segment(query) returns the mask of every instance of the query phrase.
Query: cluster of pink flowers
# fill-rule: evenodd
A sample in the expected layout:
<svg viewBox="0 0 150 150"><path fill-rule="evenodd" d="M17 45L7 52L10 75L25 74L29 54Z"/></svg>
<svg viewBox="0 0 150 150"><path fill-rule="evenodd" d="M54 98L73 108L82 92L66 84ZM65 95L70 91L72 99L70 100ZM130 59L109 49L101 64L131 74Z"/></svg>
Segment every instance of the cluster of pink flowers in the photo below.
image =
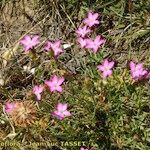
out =
<svg viewBox="0 0 150 150"><path fill-rule="evenodd" d="M99 49L104 43L105 45L106 39L102 38L102 36L98 35L93 39L87 37L88 33L92 32L91 27L93 27L95 25L101 24L100 23L99 19L98 21L99 15L98 13L89 12L88 15L88 17L83 20L84 27L83 25L83 27L79 27L76 31L78 38L79 39L77 39L81 47L82 48L86 48L91 49L94 53L98 52ZM105 59L102 64L98 65L97 67L100 72L102 72L103 79L104 78L108 77L112 74L112 70L114 66L114 62L112 61L110 62L106 59Z"/></svg>
<svg viewBox="0 0 150 150"><path fill-rule="evenodd" d="M78 38L79 39L77 39L81 47L82 48L86 48L91 49L94 53L98 52L99 49L104 43L105 45L106 39L102 38L102 36L98 35L93 39L87 37L88 33L92 32L91 27L95 26L96 25L100 24L100 23L99 19L98 21L99 15L98 13L89 12L87 18L86 17L83 21L84 26L83 27L79 27L76 31ZM100 72L102 72L103 78L109 77L112 73L112 69L114 66L114 61L110 62L106 59L105 59L102 64L97 66L97 67Z"/></svg>
<svg viewBox="0 0 150 150"><path fill-rule="evenodd" d="M82 49L83 48L85 47L93 50L93 52L97 52L100 46L105 43L105 40L100 36L96 36L96 38L94 40L89 38L85 38L87 34L91 32L91 27L100 23L98 19L99 16L98 13L94 13L90 12L89 13L87 18L83 20L83 22L85 26L81 27L80 26L76 32L78 35L78 40L81 45ZM65 79L63 78L65 77L60 77L55 75L50 78L50 79L45 81L45 84L48 88L50 92L57 92L61 93L63 90L62 85ZM24 51L27 52L32 51L40 42L40 37L37 35L33 36L27 35L19 42L24 46ZM44 50L48 52L51 51L52 51L55 57L56 57L62 53L63 51L62 47L61 46L61 42L60 40L54 41L49 41L49 40L45 43ZM56 110L51 114L62 121L65 117L67 117L71 116L71 114L67 109L67 104L59 103L58 102ZM42 95L44 88L44 86L42 85L35 85L33 88L33 92L35 95L38 101L39 101L42 99ZM13 104L10 104L10 110L13 109ZM7 109L6 110L8 113L9 109L9 105L7 106L6 104Z"/></svg>
<svg viewBox="0 0 150 150"><path fill-rule="evenodd" d="M60 77L55 75L51 77L50 80L46 80L45 83L48 88L50 92L62 92L63 90L61 86L62 85L64 81L64 77ZM62 120L66 117L72 116L71 115L71 114L67 109L68 105L65 103L58 103L55 111L51 113L53 114L52 115L60 120ZM42 93L44 89L44 86L42 85L35 85L33 88L33 92L36 96L36 97L39 102L42 98ZM7 113L11 113L11 112L15 107L15 103L11 102L7 102L5 105L5 110Z"/></svg>
<svg viewBox="0 0 150 150"><path fill-rule="evenodd" d="M61 86L63 83L65 79L63 78L65 77L60 77L56 75L53 75L49 80L45 80L45 85L48 87L49 91L54 93L55 92L60 92L60 94L63 90L63 88ZM44 89L44 86L40 85L35 85L33 88L33 93L36 95L37 99L37 100L41 100L42 96L41 95Z"/></svg>
<svg viewBox="0 0 150 150"><path fill-rule="evenodd" d="M102 38L102 36L98 35L93 39L89 38L88 34L92 32L92 30L93 26L101 24L100 23L99 18L99 14L90 11L87 16L87 18L85 18L80 26L76 31L77 36L77 40L82 48L84 48L91 49L94 53L98 52L99 48L106 42L106 39ZM137 64L132 61L131 61L129 65L132 78L135 80L148 79L150 78L150 71L146 70L141 63ZM64 81L64 77L60 77L55 75L48 80L45 80L45 84L48 88L51 93L57 92L62 93L63 91L62 85ZM108 59L104 59L102 63L98 65L97 66L97 70L101 72L104 79L112 75L113 71L112 71L114 67L115 63L114 61L109 61ZM40 43L39 37L38 35L32 36L26 35L20 42L24 47L25 52L32 51L32 49ZM55 57L56 57L62 53L63 51L60 40L52 41L48 41L45 43L44 50L48 52L52 51ZM52 114L56 117L61 120L68 116L71 116L71 114L67 109L67 104L58 103L57 108ZM36 96L36 97L39 102L42 98L42 93L44 89L44 85L35 85L33 88L33 92ZM6 111L8 112L16 106L12 103L7 103L6 106Z"/></svg>
<svg viewBox="0 0 150 150"><path fill-rule="evenodd" d="M82 27L81 25L76 31L78 37L77 41L78 41L81 47L81 48L85 48L90 49L95 53L98 52L99 49L106 41L103 37L99 35L94 38L96 39L92 39L87 36L88 34L88 33L92 32L91 28L95 25L98 25L100 23L98 19L99 18L99 14L97 13L89 12L88 15L88 17L83 20L83 22L84 26Z"/></svg>
<svg viewBox="0 0 150 150"><path fill-rule="evenodd" d="M65 79L63 78L65 77L60 77L56 75L53 75L49 80L45 80L45 84L48 88L50 92L55 93L53 92L57 92L61 93L63 90L62 86L61 86L63 83ZM62 120L66 117L72 116L71 115L71 114L67 109L68 105L67 107L67 104L63 103L65 104L61 103L58 103L55 111L51 113L53 114L52 115L60 120ZM44 86L40 85L37 85L33 87L33 92L36 96L38 101L42 99L42 95L41 95L44 89Z"/></svg>
<svg viewBox="0 0 150 150"><path fill-rule="evenodd" d="M87 18L84 19L82 23L83 26L79 25L81 26L76 30L77 38L77 40L82 48L92 49L92 52L97 53L101 46L105 44L106 41L107 40L100 35L98 35L93 39L88 36L92 31L93 26L101 24L100 23L99 18L99 14L97 13L89 12ZM44 90L46 86L50 92L53 93L57 92L62 94L63 90L62 86L63 82L64 84L65 78L61 76L53 75L49 80L45 80L44 85L35 85L33 88L33 92L35 95L38 102L42 100L42 94ZM133 80L137 80L148 79L150 78L150 71L144 68L142 63L134 63L132 60L129 65L130 69L130 72ZM101 64L97 65L97 67L98 71L102 73L102 77L105 79L111 76L113 72L113 70L115 63L114 61L110 61L107 58L103 60ZM20 42L24 47L24 51L27 52L32 51L40 42L40 38L38 35L32 36L26 35ZM64 118L72 116L72 114L68 109L68 104L66 103L58 103L56 106L55 110L52 112L52 116L55 117L60 120L63 120ZM59 56L64 50L62 49L61 42L60 40L52 41L48 40L45 44L44 49L47 52L52 52L55 57ZM14 102L7 102L5 105L5 112L10 113L16 106ZM81 146L80 150L90 150L90 149L82 147Z"/></svg>
<svg viewBox="0 0 150 150"><path fill-rule="evenodd" d="M137 81L138 80L149 79L150 77L150 71L145 69L144 68L142 63L134 63L132 60L129 64L130 70L131 75L133 80ZM102 72L103 79L104 78L108 77L112 75L112 70L114 66L115 62L114 64L114 61L108 61L108 59L105 59L102 64L98 65L97 68L100 72Z"/></svg>
<svg viewBox="0 0 150 150"><path fill-rule="evenodd" d="M24 51L27 52L32 51L36 45L37 46L40 42L40 37L37 35L33 36L27 35L20 41L20 45L21 43L24 47ZM55 57L56 57L62 53L63 51L62 47L61 46L61 41L59 40L54 41L54 42L48 40L45 44L44 48L46 52L47 50L48 52L52 50Z"/></svg>
<svg viewBox="0 0 150 150"><path fill-rule="evenodd" d="M99 19L99 15L98 13L94 13L90 11L87 16L87 18L85 18L80 26L76 31L77 36L77 40L82 48L84 48L91 49L94 53L98 52L99 48L103 45L105 44L106 40L102 36L98 35L93 39L89 38L88 34L92 32L92 30L93 26L101 24L100 23ZM132 61L131 61L129 65L132 78L135 80L146 79L150 78L150 71L144 69L144 68L142 64L137 64ZM45 80L44 84L45 82L46 87L48 87L49 91L53 93L56 92L62 93L63 91L62 85L64 81L64 77L61 77L54 75L48 80ZM38 35L32 36L26 35L20 42L24 47L25 52L28 52L33 50L40 42L40 38ZM102 63L98 65L97 66L97 70L101 72L104 79L112 75L115 62L113 61L109 61L108 59L104 59ZM47 53L52 51L55 57L59 56L64 50L62 49L61 42L60 40L52 41L48 40L45 44L44 49ZM56 109L52 114L52 115L61 120L62 120L66 117L71 116L71 114L67 109L67 104L63 103L58 103ZM42 98L42 94L45 86L41 85L35 85L33 88L33 92L36 96L36 97L39 102ZM9 112L16 106L12 103L7 103L6 106L6 111ZM85 148L80 148L83 149Z"/></svg>
<svg viewBox="0 0 150 150"><path fill-rule="evenodd" d="M50 79L45 81L45 84L48 88L50 92L57 92L61 93L63 90L62 85L65 79L63 78L65 77L60 77L55 75L50 78ZM24 51L27 52L32 51L35 47L36 46L40 43L40 37L37 35L33 36L27 35L19 42L24 46ZM60 40L53 41L53 42L48 40L45 44L44 49L46 52L52 51L55 57L56 57L62 53L63 51ZM67 109L67 104L59 103L58 102L56 110L51 114L60 120L62 120L66 117L72 116L71 115L71 114ZM40 85L35 85L33 88L33 92L35 95L37 100L40 101L41 101L42 97L42 92L43 94L44 88L46 86ZM7 113L12 111L13 110L15 105L13 103L9 103L5 105L5 110Z"/></svg>

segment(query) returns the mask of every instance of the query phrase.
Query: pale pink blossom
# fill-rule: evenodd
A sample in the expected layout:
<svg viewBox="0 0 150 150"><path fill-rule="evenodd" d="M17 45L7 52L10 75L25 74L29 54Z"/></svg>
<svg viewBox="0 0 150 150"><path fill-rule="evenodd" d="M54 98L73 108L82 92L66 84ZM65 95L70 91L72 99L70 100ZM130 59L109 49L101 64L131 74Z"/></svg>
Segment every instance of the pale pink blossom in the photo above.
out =
<svg viewBox="0 0 150 150"><path fill-rule="evenodd" d="M103 45L106 41L106 40L102 38L102 37L98 35L99 36L95 36L97 37L93 40L91 39L87 39L86 42L86 48L92 49L93 52L96 53L102 44Z"/></svg>
<svg viewBox="0 0 150 150"><path fill-rule="evenodd" d="M78 35L78 36L83 38L90 32L92 31L86 26L82 26L84 27L79 27L76 31L76 32Z"/></svg>
<svg viewBox="0 0 150 150"><path fill-rule="evenodd" d="M37 100L41 100L41 96L42 98L41 94L43 91L44 87L41 85L35 85L33 88L33 93L36 95L37 99Z"/></svg>
<svg viewBox="0 0 150 150"><path fill-rule="evenodd" d="M11 113L15 107L17 105L13 102L7 102L5 105L5 110L7 113Z"/></svg>
<svg viewBox="0 0 150 150"><path fill-rule="evenodd" d="M48 51L52 50L54 52L54 56L57 56L64 51L63 50L61 47L61 42L59 39L58 41L52 42L51 41L47 41L46 45L45 45L44 49Z"/></svg>
<svg viewBox="0 0 150 150"><path fill-rule="evenodd" d="M147 70L146 71L143 67L143 64L141 63L137 64L132 61L131 61L129 65L131 74L133 79L135 80L139 80L144 78L148 73Z"/></svg>
<svg viewBox="0 0 150 150"><path fill-rule="evenodd" d="M67 104L58 103L56 110L52 113L53 116L60 120L62 120L66 117L72 116L71 115L71 114L67 109L68 105L67 107Z"/></svg>
<svg viewBox="0 0 150 150"><path fill-rule="evenodd" d="M39 38L39 36L38 35L32 36L26 35L20 42L24 47L25 52L26 52L32 49L37 45L40 43Z"/></svg>
<svg viewBox="0 0 150 150"><path fill-rule="evenodd" d="M99 14L97 13L89 12L88 15L88 17L83 20L84 24L85 24L90 27L91 27L100 23L99 20L97 20L99 16Z"/></svg>
<svg viewBox="0 0 150 150"><path fill-rule="evenodd" d="M60 92L64 91L63 90L61 86L62 85L64 81L64 77L59 77L55 75L51 77L50 80L46 80L45 83L49 88L50 91L52 92L56 92L56 91Z"/></svg>
<svg viewBox="0 0 150 150"><path fill-rule="evenodd" d="M110 77L108 76L112 75L112 69L114 66L114 62L112 61L110 62L106 59L105 59L102 64L97 66L98 70L102 72L103 78Z"/></svg>
<svg viewBox="0 0 150 150"><path fill-rule="evenodd" d="M87 44L87 39L84 39L80 37L80 38L77 39L77 40L79 43L81 47L81 48L85 48Z"/></svg>

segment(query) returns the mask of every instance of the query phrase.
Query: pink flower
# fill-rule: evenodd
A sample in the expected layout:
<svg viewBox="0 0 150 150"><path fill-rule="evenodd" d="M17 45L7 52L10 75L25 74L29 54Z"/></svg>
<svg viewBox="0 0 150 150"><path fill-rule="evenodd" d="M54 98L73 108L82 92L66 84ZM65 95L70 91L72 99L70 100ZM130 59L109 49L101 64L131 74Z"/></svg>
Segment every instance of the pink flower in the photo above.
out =
<svg viewBox="0 0 150 150"><path fill-rule="evenodd" d="M92 31L86 26L82 27L84 28L80 27L76 30L76 32L80 38L81 35L82 38L85 37L86 34Z"/></svg>
<svg viewBox="0 0 150 150"><path fill-rule="evenodd" d="M112 61L110 62L106 59L105 59L102 64L97 66L98 70L102 72L103 76L103 78L109 77L112 73L112 69L114 66L114 62Z"/></svg>
<svg viewBox="0 0 150 150"><path fill-rule="evenodd" d="M44 87L40 85L37 85L33 87L33 91L37 98L37 100L41 100L41 94L43 91Z"/></svg>
<svg viewBox="0 0 150 150"><path fill-rule="evenodd" d="M92 27L92 26L100 23L97 19L98 19L99 15L100 14L96 13L89 12L88 15L89 16L82 21L87 25L87 26Z"/></svg>
<svg viewBox="0 0 150 150"><path fill-rule="evenodd" d="M9 113L15 108L15 103L11 102L7 102L5 105L5 110L8 114Z"/></svg>
<svg viewBox="0 0 150 150"><path fill-rule="evenodd" d="M64 81L64 77L59 77L55 75L51 77L50 80L46 80L45 83L49 88L51 92L56 92L54 91L62 92L63 90L61 86Z"/></svg>
<svg viewBox="0 0 150 150"><path fill-rule="evenodd" d="M24 48L25 52L26 52L32 49L38 44L40 43L39 38L39 36L38 35L32 36L32 39L31 36L27 35L19 42L24 46L25 50Z"/></svg>
<svg viewBox="0 0 150 150"><path fill-rule="evenodd" d="M79 43L81 47L81 48L85 48L87 44L87 39L79 38L77 40Z"/></svg>
<svg viewBox="0 0 150 150"><path fill-rule="evenodd" d="M52 114L52 115L60 120L62 120L66 117L72 116L71 115L71 114L67 109L67 104L58 103L57 108Z"/></svg>
<svg viewBox="0 0 150 150"><path fill-rule="evenodd" d="M54 53L54 56L57 56L64 51L63 50L61 47L61 43L58 39L58 41L52 42L49 41L47 42L45 47L44 48L45 50L50 51L50 49L52 49Z"/></svg>
<svg viewBox="0 0 150 150"><path fill-rule="evenodd" d="M137 64L132 61L131 60L130 64L129 64L132 77L134 80L139 80L143 78L144 76L145 78L145 74L146 76L148 72L146 72L148 71L143 68L143 64L140 64L142 63Z"/></svg>
<svg viewBox="0 0 150 150"><path fill-rule="evenodd" d="M87 43L86 48L88 48L92 49L94 53L96 53L101 45L103 45L106 41L106 40L101 38L101 36L96 36L95 40L89 39L86 40Z"/></svg>

